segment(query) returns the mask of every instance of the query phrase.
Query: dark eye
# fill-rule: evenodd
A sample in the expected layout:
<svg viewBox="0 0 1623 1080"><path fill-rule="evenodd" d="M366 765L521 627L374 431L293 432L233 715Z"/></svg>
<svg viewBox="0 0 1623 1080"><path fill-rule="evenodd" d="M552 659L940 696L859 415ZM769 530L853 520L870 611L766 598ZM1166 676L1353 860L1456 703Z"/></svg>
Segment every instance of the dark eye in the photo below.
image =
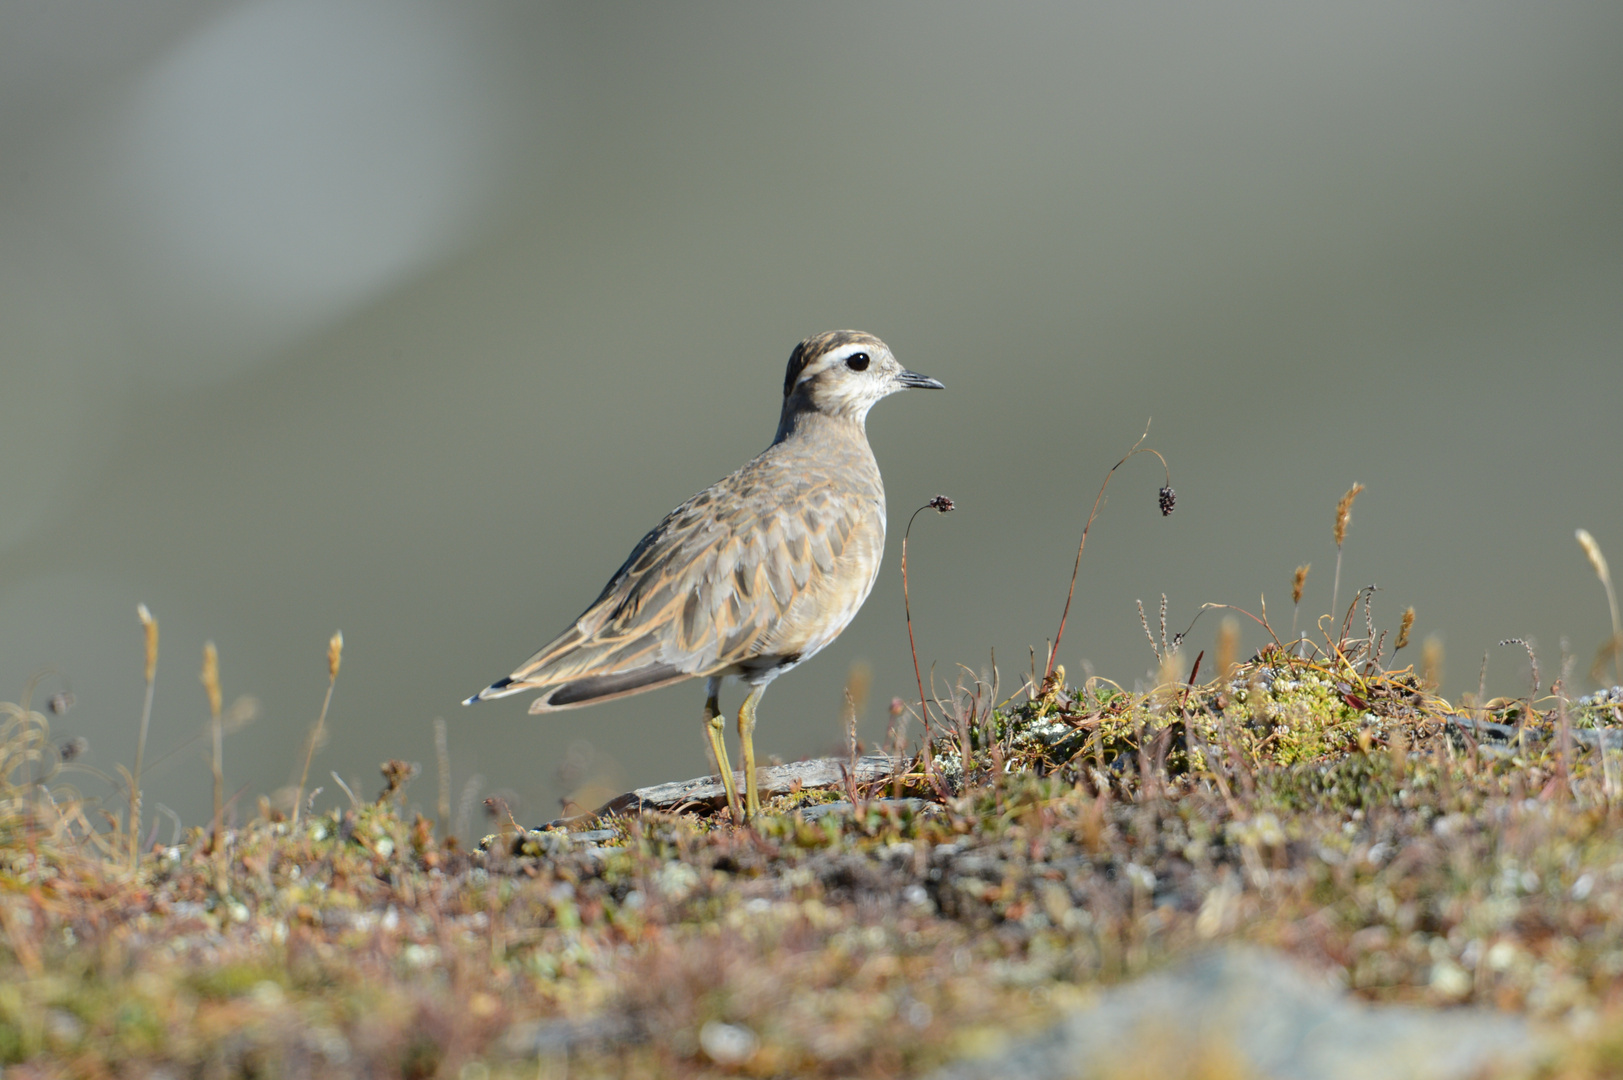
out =
<svg viewBox="0 0 1623 1080"><path fill-rule="evenodd" d="M859 352L848 357L846 361L847 366L852 370L860 372L866 370L870 363L870 358L868 354Z"/></svg>

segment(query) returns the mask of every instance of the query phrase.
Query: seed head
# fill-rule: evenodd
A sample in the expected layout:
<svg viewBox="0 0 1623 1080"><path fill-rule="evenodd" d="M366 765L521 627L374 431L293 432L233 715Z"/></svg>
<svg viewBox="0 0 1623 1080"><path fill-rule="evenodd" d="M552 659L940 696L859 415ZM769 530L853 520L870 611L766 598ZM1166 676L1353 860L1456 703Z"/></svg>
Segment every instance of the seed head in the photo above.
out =
<svg viewBox="0 0 1623 1080"><path fill-rule="evenodd" d="M144 603L139 603L138 608L138 616L143 626L145 638L145 680L150 683L153 679L158 655L159 636L158 623Z"/></svg>
<svg viewBox="0 0 1623 1080"><path fill-rule="evenodd" d="M218 673L218 659L216 647L212 641L207 641L204 647L203 666L200 675L200 679L210 703L211 716L218 717L221 711L221 692Z"/></svg>
<svg viewBox="0 0 1623 1080"><path fill-rule="evenodd" d="M1609 580L1609 568L1604 556L1598 544L1590 533L1586 529L1580 528L1576 530L1576 538L1599 578L1603 581Z"/></svg>
<svg viewBox="0 0 1623 1080"><path fill-rule="evenodd" d="M1293 580L1293 604L1299 604L1304 590L1311 564L1303 564L1296 568Z"/></svg>
<svg viewBox="0 0 1623 1080"><path fill-rule="evenodd" d="M1399 631L1393 652L1403 649L1408 643L1410 634L1415 620L1415 610L1413 606L1408 606L1402 614Z"/></svg>
<svg viewBox="0 0 1623 1080"><path fill-rule="evenodd" d="M1065 689L1066 672L1063 664L1055 664L1053 670L1044 680L1040 690L1040 697L1045 700L1052 700Z"/></svg>
<svg viewBox="0 0 1623 1080"><path fill-rule="evenodd" d="M1168 485L1159 489L1158 498L1159 507L1163 516L1168 516L1174 511L1176 496L1172 487Z"/></svg>
<svg viewBox="0 0 1623 1080"><path fill-rule="evenodd" d="M937 495L930 500L928 505L941 513L952 512L955 508L955 503L951 498L945 495Z"/></svg>
<svg viewBox="0 0 1623 1080"><path fill-rule="evenodd" d="M1433 634L1425 640L1422 647L1422 681L1424 686L1433 690L1437 689L1441 684L1444 651L1441 639Z"/></svg>
<svg viewBox="0 0 1623 1080"><path fill-rule="evenodd" d="M327 657L330 679L335 680L340 668L343 645L343 637L341 631L337 631L330 639L327 652Z"/></svg>
<svg viewBox="0 0 1623 1080"><path fill-rule="evenodd" d="M1350 512L1355 499L1365 486L1361 483L1355 482L1352 486L1341 498L1337 503L1334 533L1335 542L1338 549L1342 546L1350 519Z"/></svg>

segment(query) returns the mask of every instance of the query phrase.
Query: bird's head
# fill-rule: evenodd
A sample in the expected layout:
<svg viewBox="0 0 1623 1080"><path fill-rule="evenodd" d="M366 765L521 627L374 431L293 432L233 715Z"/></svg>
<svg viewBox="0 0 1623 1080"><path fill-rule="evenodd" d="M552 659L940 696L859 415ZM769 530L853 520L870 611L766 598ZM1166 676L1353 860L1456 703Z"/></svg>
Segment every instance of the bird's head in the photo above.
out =
<svg viewBox="0 0 1623 1080"><path fill-rule="evenodd" d="M810 411L850 419L860 424L877 401L893 393L910 388L944 388L941 382L903 368L882 340L860 331L843 330L822 333L802 341L793 351L786 371L784 409L786 418L791 412Z"/></svg>

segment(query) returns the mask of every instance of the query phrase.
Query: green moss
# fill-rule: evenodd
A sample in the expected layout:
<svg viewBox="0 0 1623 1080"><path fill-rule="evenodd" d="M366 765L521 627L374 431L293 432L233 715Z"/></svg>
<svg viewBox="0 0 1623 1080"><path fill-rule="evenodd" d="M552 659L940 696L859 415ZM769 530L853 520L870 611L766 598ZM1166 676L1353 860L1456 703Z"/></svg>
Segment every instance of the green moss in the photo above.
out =
<svg viewBox="0 0 1623 1080"><path fill-rule="evenodd" d="M603 823L614 835L585 844L556 829L509 835L509 844L473 856L438 844L429 825L398 805L355 807L290 826L276 819L246 822L217 858L203 829L132 876L91 840L55 840L23 802L0 814L0 900L8 914L0 960L0 1061L47 1060L83 1072L480 1074L535 1073L538 1062L569 1060L570 1076L713 1076L699 1033L711 1022L748 1028L754 1056L729 1068L746 1075L892 1076L926 1072L1013 1017L1035 1028L1082 992L1223 940L1265 941L1344 968L1348 983L1371 999L1485 1004L1554 1021L1585 1012L1610 1031L1623 1014L1610 989L1623 969L1623 802L1591 753L1559 751L1557 702L1489 703L1488 720L1524 720L1521 744L1473 743L1407 672L1366 672L1272 653L1219 683L1131 691L1102 682L1002 704L966 695L932 749L933 776L919 762L898 784L924 807L880 802L894 785L856 793L857 808L808 821L797 810L850 797L842 788L777 798L757 830L735 830L718 816L660 815ZM1578 1041L1569 1065L1603 1076L1618 1054L1611 1043ZM1572 708L1569 723L1604 723L1603 711Z"/></svg>
<svg viewBox="0 0 1623 1080"><path fill-rule="evenodd" d="M280 970L258 962L226 964L193 972L186 981L188 988L199 997L207 999L230 999L242 996L264 983L278 983L281 977Z"/></svg>

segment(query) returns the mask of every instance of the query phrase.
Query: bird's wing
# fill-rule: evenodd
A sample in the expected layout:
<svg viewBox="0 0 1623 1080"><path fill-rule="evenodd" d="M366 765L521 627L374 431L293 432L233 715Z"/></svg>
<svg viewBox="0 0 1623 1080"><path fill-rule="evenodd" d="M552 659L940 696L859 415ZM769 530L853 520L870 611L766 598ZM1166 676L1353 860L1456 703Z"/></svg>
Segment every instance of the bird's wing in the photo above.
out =
<svg viewBox="0 0 1623 1080"><path fill-rule="evenodd" d="M503 696L521 691L552 689L531 706L535 712L630 694L694 675L708 675L755 656L798 652L798 644L783 638L780 622L792 603L833 572L853 533L870 531L874 508L867 500L834 498L831 484L813 483L767 501L730 477L678 507L643 538L597 599L572 626L480 697Z"/></svg>

